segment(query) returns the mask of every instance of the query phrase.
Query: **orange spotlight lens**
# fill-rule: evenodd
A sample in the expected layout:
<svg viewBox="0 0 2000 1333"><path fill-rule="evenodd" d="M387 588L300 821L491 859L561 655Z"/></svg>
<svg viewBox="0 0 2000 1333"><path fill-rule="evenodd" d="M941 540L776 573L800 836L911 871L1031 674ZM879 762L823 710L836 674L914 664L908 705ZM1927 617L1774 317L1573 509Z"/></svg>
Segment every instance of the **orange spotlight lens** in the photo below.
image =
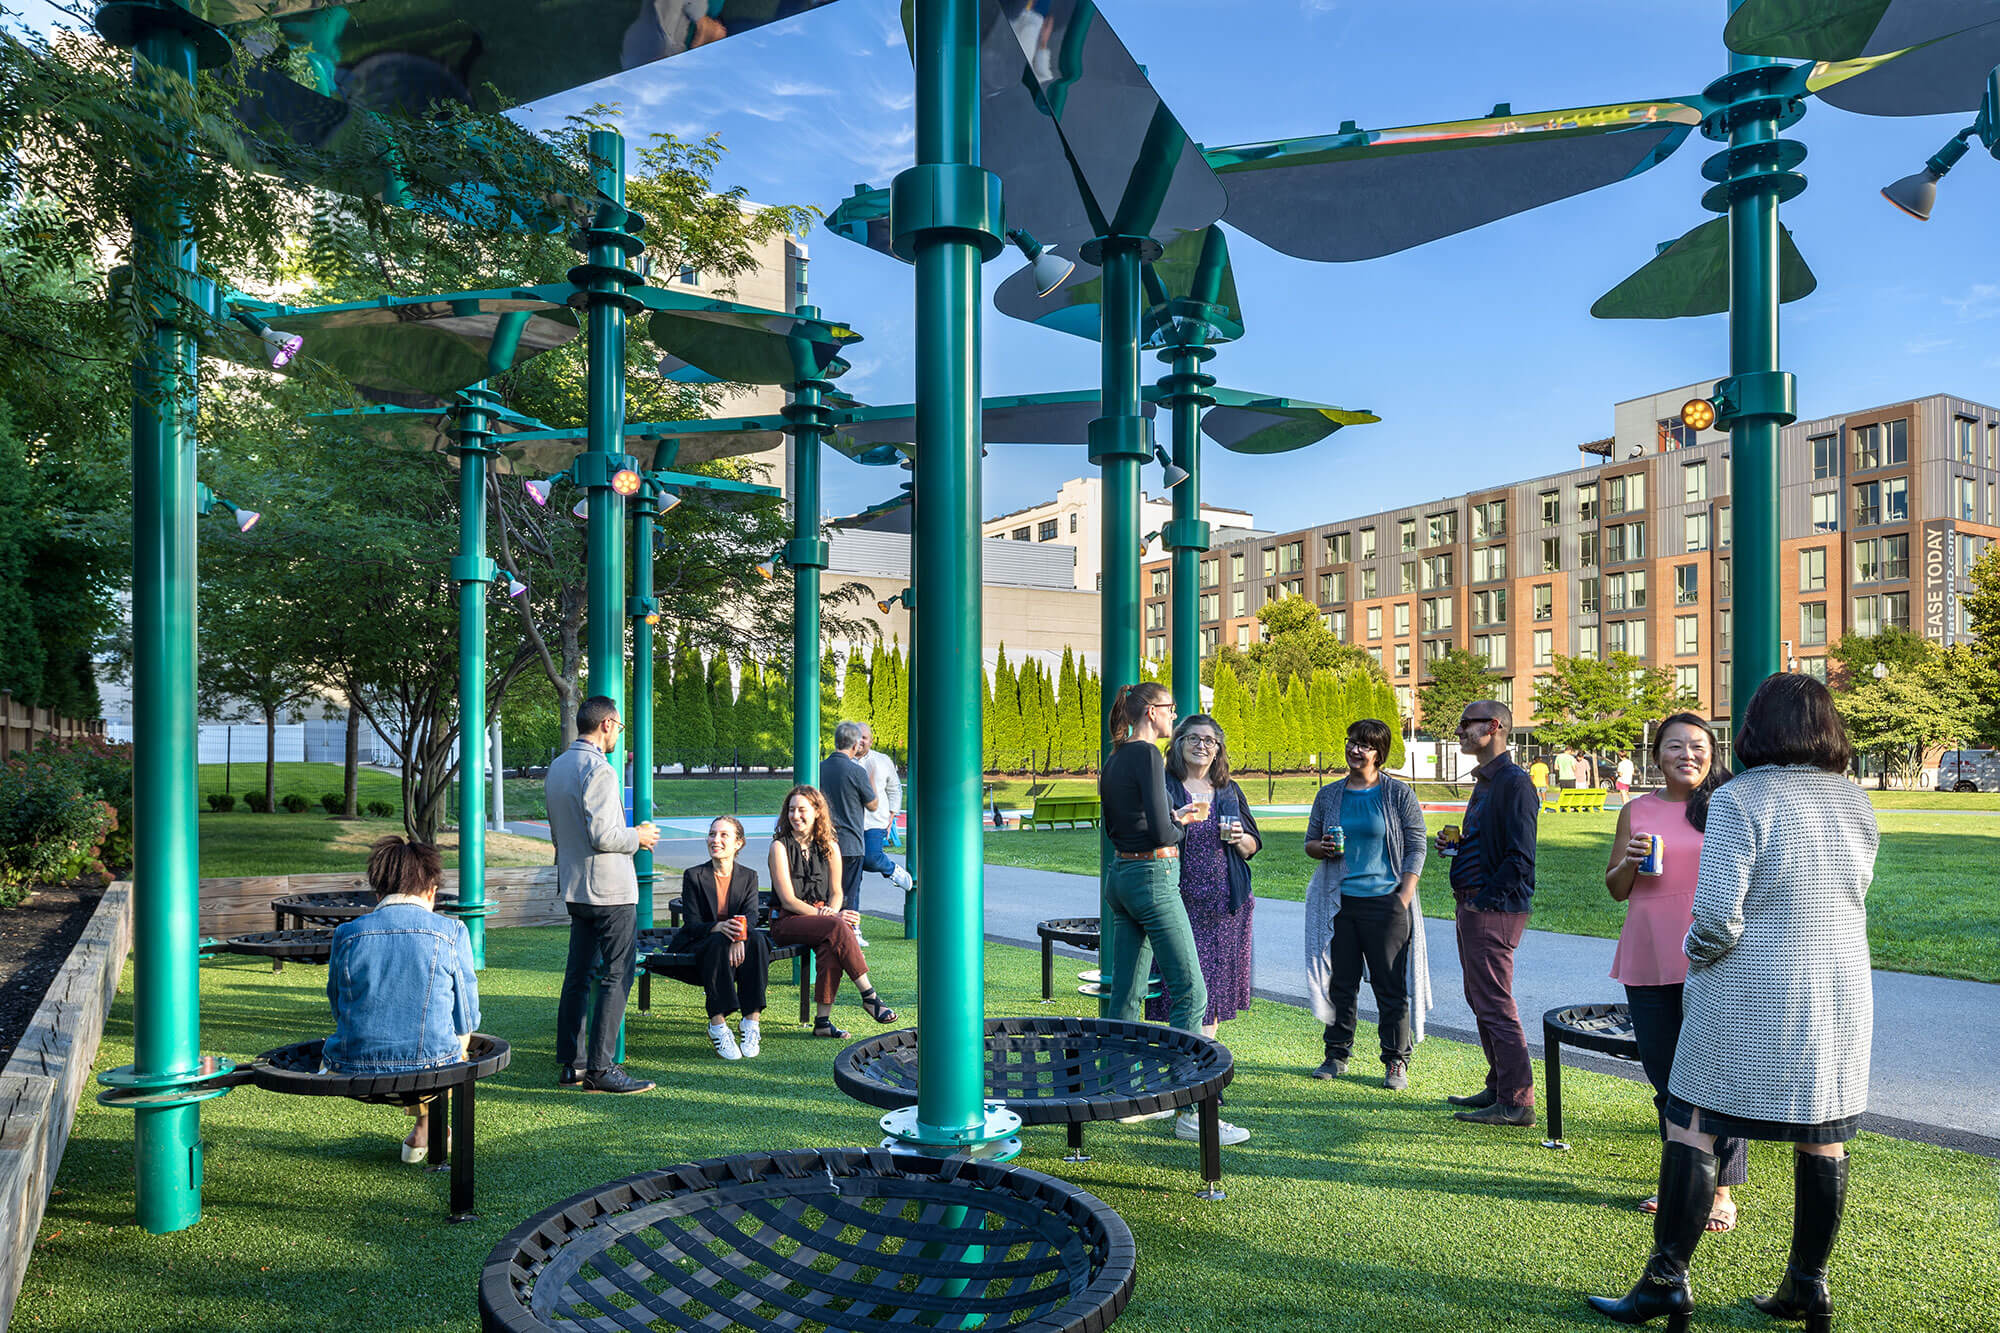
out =
<svg viewBox="0 0 2000 1333"><path fill-rule="evenodd" d="M636 493L640 489L641 481L640 475L635 471L630 469L622 469L614 474L611 483L612 489L620 495L629 496Z"/></svg>
<svg viewBox="0 0 2000 1333"><path fill-rule="evenodd" d="M1684 404L1680 414L1683 424L1697 430L1706 430L1714 425L1717 415L1714 405L1711 401L1703 399L1693 399Z"/></svg>

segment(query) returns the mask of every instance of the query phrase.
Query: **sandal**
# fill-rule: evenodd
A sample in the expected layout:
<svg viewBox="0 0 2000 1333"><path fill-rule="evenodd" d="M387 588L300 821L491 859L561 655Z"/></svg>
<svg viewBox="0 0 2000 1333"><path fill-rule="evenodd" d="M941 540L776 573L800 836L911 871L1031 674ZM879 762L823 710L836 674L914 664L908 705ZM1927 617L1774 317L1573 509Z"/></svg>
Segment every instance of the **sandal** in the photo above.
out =
<svg viewBox="0 0 2000 1333"><path fill-rule="evenodd" d="M877 1022L887 1024L897 1020L897 1012L882 1002L877 991L872 988L859 996L861 1005L870 1018Z"/></svg>
<svg viewBox="0 0 2000 1333"><path fill-rule="evenodd" d="M1738 1210L1734 1200L1717 1202L1710 1211L1705 1228L1709 1234L1719 1234L1732 1231L1736 1228L1738 1219Z"/></svg>
<svg viewBox="0 0 2000 1333"><path fill-rule="evenodd" d="M815 1018L811 1035L815 1037L842 1039L847 1039L852 1036L850 1032L835 1027L828 1015Z"/></svg>
<svg viewBox="0 0 2000 1333"><path fill-rule="evenodd" d="M1643 1214L1656 1214L1659 1210L1659 1202L1657 1194L1648 1197L1638 1205L1638 1210Z"/></svg>

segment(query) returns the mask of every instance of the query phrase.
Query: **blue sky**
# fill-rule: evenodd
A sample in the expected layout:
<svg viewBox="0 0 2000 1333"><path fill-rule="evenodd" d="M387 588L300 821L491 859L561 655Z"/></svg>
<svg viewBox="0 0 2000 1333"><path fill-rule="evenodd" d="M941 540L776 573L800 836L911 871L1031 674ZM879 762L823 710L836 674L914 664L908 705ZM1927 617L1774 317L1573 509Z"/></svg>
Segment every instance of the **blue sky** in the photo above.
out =
<svg viewBox="0 0 2000 1333"><path fill-rule="evenodd" d="M1634 180L1380 260L1341 265L1295 261L1237 233L1230 240L1249 333L1210 364L1227 385L1375 410L1382 424L1351 429L1304 455L1246 459L1211 447L1204 487L1211 502L1253 510L1263 527L1290 528L1574 466L1577 443L1610 434L1613 402L1726 372L1726 318L1612 323L1589 318L1588 305L1669 240L1702 221L1700 163L1717 146L1695 135L1667 163ZM1724 71L1724 0L1615 5L1596 0L1366 5L1337 0L1100 0L1100 6L1193 138L1213 146L1335 130L1343 119L1379 127L1480 115L1500 100L1522 112L1693 92ZM1816 103L1790 134L1808 144L1808 190L1782 212L1821 285L1784 312L1783 364L1798 376L1801 413L1811 416L1943 390L1989 402L2000 396L2000 284L1990 241L2000 168L1976 148L1943 184L1933 221L1919 225L1879 200L1878 187L1913 170L1969 117L1885 119L1854 116ZM912 74L894 0L844 0L793 22L756 31L524 109L532 122L615 101L627 110L627 132L719 133L729 152L718 179L764 201L833 207L857 181L883 185L912 158ZM902 401L911 394L913 288L909 269L824 232L809 236L815 302L865 333L843 387L868 402ZM984 388L990 394L1093 387L1097 377L1096 345L1006 320L991 309L990 292L1018 261L988 264ZM1035 502L1087 467L1081 449L1009 449L989 457L982 508L991 515ZM892 491L890 475L829 458L827 510L848 513Z"/></svg>

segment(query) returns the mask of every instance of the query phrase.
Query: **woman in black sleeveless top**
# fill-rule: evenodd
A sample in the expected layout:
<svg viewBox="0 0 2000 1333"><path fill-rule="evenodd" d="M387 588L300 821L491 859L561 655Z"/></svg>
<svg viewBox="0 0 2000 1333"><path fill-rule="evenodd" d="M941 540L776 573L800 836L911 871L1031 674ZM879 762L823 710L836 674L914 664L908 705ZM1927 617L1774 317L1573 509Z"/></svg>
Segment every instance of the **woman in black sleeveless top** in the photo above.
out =
<svg viewBox="0 0 2000 1333"><path fill-rule="evenodd" d="M882 1001L871 983L863 953L854 936L859 913L843 910L841 887L842 865L829 810L821 792L804 783L791 789L781 809L778 832L772 843L768 861L778 912L769 932L776 943L805 945L815 951L817 1012L812 1035L845 1039L851 1034L832 1025L831 1006L843 972L855 981L864 1011L881 1024L893 1022L898 1015Z"/></svg>

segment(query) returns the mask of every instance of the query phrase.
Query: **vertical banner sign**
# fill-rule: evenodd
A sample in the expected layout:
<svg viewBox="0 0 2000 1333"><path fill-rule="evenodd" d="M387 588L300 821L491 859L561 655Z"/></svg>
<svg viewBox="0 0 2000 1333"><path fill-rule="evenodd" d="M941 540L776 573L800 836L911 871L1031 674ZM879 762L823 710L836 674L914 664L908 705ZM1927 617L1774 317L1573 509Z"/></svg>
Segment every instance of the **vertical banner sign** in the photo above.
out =
<svg viewBox="0 0 2000 1333"><path fill-rule="evenodd" d="M1923 537L1923 637L1941 644L1949 644L1952 606L1950 543L1953 527L1949 522L1933 522L1925 525Z"/></svg>

